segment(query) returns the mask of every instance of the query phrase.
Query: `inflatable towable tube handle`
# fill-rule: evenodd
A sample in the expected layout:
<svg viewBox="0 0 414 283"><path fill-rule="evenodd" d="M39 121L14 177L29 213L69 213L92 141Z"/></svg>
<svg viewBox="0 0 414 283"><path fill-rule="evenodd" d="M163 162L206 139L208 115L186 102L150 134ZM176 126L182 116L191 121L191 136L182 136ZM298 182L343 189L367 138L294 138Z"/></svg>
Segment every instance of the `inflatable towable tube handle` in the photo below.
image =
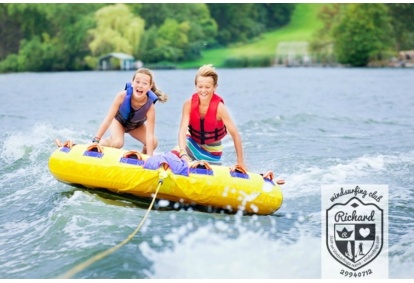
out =
<svg viewBox="0 0 414 283"><path fill-rule="evenodd" d="M274 175L272 171L269 171L263 174L260 174L264 177L263 178L268 180L272 182L274 177ZM275 182L279 185L281 185L285 184L285 181L282 179L278 180Z"/></svg>
<svg viewBox="0 0 414 283"><path fill-rule="evenodd" d="M211 166L210 165L207 161L199 160L201 161L196 161L191 164L190 168L198 168L199 166L203 166L208 170L212 170Z"/></svg>
<svg viewBox="0 0 414 283"><path fill-rule="evenodd" d="M58 147L63 147L72 148L74 144L73 143L71 140L68 140L62 144L59 139L56 139L55 142L56 143Z"/></svg>
<svg viewBox="0 0 414 283"><path fill-rule="evenodd" d="M238 172L243 174L247 174L247 170L242 166L237 164L235 166L234 164L231 168L230 166L230 172Z"/></svg>
<svg viewBox="0 0 414 283"><path fill-rule="evenodd" d="M263 174L260 175L262 175L264 179L268 179L268 180L272 181L274 177L274 175L272 171L269 171Z"/></svg>
<svg viewBox="0 0 414 283"><path fill-rule="evenodd" d="M143 160L142 157L142 155L137 151L132 151L134 150L126 152L123 156L125 158L130 158L139 160Z"/></svg>
<svg viewBox="0 0 414 283"><path fill-rule="evenodd" d="M95 143L91 145L87 148L87 151L92 151L100 153L104 152L103 151L103 147L98 144Z"/></svg>

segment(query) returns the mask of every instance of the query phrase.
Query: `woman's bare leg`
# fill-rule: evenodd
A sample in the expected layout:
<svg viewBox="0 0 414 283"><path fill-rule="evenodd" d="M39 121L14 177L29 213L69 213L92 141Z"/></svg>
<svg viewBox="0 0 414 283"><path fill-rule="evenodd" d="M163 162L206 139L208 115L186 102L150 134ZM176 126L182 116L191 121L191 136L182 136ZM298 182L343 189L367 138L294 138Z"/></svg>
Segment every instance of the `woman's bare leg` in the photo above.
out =
<svg viewBox="0 0 414 283"><path fill-rule="evenodd" d="M125 131L123 127L120 123L120 122L115 119L111 122L110 128L111 136L105 139L103 139L98 143L103 146L107 146L117 148L122 148L124 144L124 137Z"/></svg>
<svg viewBox="0 0 414 283"><path fill-rule="evenodd" d="M141 142L143 145L142 153L145 154L147 153L146 144L146 125L144 124L138 128L131 131L129 133L132 137ZM158 143L157 139L158 138L154 137L154 145L153 149L155 149L157 147Z"/></svg>

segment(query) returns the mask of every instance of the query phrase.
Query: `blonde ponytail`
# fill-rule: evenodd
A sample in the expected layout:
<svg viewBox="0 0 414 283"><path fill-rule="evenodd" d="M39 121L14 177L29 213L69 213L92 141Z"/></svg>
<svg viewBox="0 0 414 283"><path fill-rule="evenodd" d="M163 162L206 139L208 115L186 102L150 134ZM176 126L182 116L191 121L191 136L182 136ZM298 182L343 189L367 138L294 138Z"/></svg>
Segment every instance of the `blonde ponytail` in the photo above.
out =
<svg viewBox="0 0 414 283"><path fill-rule="evenodd" d="M166 94L162 91L156 87L155 82L153 82L153 87L151 89L157 96L160 102L164 103L165 102L168 100L168 95Z"/></svg>

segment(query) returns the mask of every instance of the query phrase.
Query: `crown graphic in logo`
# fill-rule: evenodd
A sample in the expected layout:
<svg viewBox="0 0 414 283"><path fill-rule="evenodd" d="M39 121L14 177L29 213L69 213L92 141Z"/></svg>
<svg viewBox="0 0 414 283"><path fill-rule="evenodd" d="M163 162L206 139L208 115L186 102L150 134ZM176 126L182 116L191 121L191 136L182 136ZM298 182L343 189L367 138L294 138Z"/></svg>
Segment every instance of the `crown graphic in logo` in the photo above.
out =
<svg viewBox="0 0 414 283"><path fill-rule="evenodd" d="M345 239L350 238L352 234L355 231L351 230L353 231L348 231L345 226L342 230L343 231L338 231L337 229L336 233L337 232L339 237Z"/></svg>

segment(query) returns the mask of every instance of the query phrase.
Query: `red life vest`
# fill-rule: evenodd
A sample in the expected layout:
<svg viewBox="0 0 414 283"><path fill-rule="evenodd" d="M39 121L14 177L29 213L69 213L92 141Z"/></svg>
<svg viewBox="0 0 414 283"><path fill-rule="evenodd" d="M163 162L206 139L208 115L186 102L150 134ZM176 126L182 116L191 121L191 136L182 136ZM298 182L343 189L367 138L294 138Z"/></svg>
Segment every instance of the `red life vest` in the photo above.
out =
<svg viewBox="0 0 414 283"><path fill-rule="evenodd" d="M192 139L199 144L210 144L218 141L222 139L227 133L227 131L223 121L222 120L218 121L216 117L217 117L218 106L220 102L224 103L223 99L219 96L214 93L211 100L206 114L204 118L200 117L199 107L200 101L197 93L192 95L190 116L189 125L189 131Z"/></svg>

